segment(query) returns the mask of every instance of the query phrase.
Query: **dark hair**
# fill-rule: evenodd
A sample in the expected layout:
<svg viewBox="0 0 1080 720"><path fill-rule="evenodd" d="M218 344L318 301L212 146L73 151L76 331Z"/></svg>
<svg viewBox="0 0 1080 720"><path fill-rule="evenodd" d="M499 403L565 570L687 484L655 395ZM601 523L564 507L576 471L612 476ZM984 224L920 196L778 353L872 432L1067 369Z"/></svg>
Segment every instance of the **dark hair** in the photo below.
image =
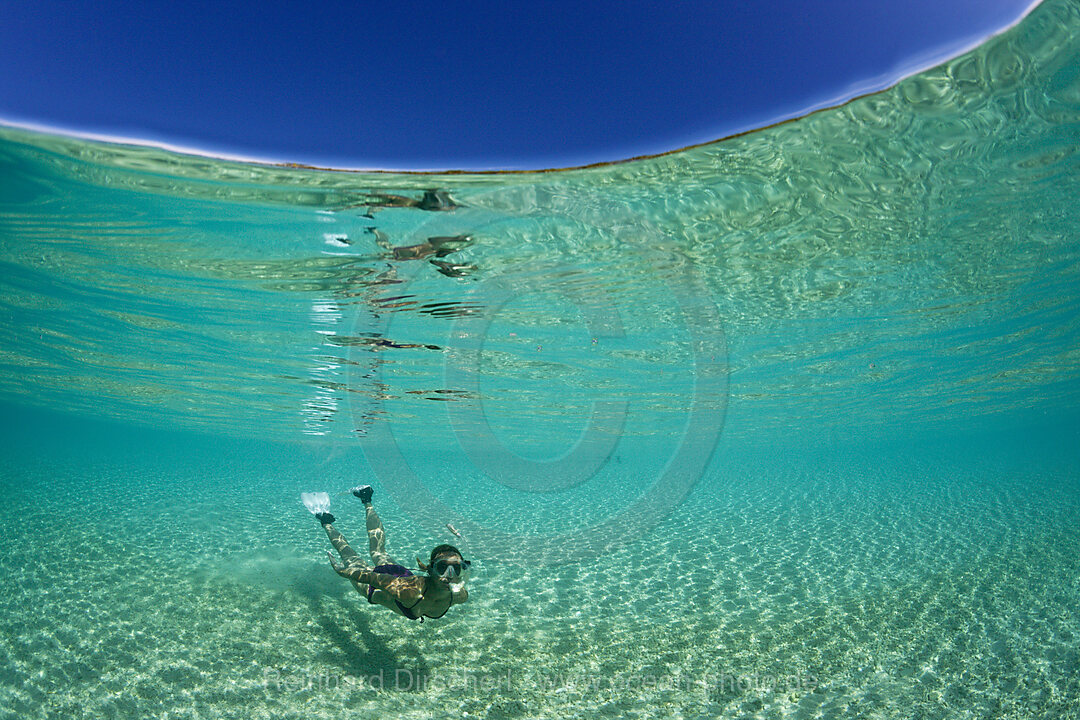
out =
<svg viewBox="0 0 1080 720"><path fill-rule="evenodd" d="M460 551L454 546L447 544L442 544L435 547L431 552L429 560L429 566L433 564L437 556L440 555L450 553L456 554L464 559L464 558Z"/></svg>

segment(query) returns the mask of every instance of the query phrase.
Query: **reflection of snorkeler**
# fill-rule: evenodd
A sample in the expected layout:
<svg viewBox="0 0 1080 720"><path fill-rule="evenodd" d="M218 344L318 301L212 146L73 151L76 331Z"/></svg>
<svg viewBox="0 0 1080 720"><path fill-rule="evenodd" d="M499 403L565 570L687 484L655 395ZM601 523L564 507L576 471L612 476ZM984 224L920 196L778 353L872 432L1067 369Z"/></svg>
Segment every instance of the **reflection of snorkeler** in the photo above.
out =
<svg viewBox="0 0 1080 720"><path fill-rule="evenodd" d="M392 246L389 242L387 235L374 228L368 230L374 235L376 244L383 249L391 253L394 260L406 260L423 259L432 255L438 258L442 258L467 246L472 243L472 238L468 235L429 237L422 243L406 246Z"/></svg>
<svg viewBox="0 0 1080 720"><path fill-rule="evenodd" d="M329 512L329 496L325 493L302 494L304 503L320 522L341 559L339 564L328 550L331 567L341 576L350 580L358 591L366 594L369 603L382 605L411 620L443 617L452 605L467 602L468 594L464 587L470 562L465 560L458 549L450 545L439 545L432 550L427 565L417 558L417 566L427 574L418 576L392 559L385 550L385 534L383 526L371 503L372 489L369 485L351 490L365 505L372 568L349 545L345 539L331 524L336 520Z"/></svg>
<svg viewBox="0 0 1080 720"><path fill-rule="evenodd" d="M407 349L422 348L432 350L442 350L439 346L430 344L416 343L401 343L381 337L368 337L328 336L328 343L341 346L362 346L374 351L386 348Z"/></svg>
<svg viewBox="0 0 1080 720"><path fill-rule="evenodd" d="M425 190L419 199L411 198L406 196L378 193L373 193L363 202L348 206L346 209L358 207L363 207L369 210L367 217L371 217L370 210L385 208L412 208L427 211L451 211L460 206L449 196L447 191L437 190Z"/></svg>
<svg viewBox="0 0 1080 720"><path fill-rule="evenodd" d="M422 243L406 246L391 246L386 234L374 228L368 229L373 234L377 245L391 254L394 260L414 260L427 258L434 255L429 261L440 273L449 277L465 277L477 269L476 265L450 262L440 259L470 245L473 241L472 236L464 235L445 237L430 237Z"/></svg>
<svg viewBox="0 0 1080 720"><path fill-rule="evenodd" d="M432 259L428 261L437 268L438 272L449 277L466 277L476 270L477 266L473 264L460 264L439 260Z"/></svg>

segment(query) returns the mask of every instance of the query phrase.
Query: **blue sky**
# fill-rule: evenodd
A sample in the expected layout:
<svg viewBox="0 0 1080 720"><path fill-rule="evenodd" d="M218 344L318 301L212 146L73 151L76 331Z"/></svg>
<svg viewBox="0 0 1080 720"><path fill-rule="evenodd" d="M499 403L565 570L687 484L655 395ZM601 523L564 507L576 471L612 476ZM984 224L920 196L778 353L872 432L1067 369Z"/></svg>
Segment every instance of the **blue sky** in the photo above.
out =
<svg viewBox="0 0 1080 720"><path fill-rule="evenodd" d="M75 2L6 0L0 8L0 119L73 131L123 136L248 157L343 167L411 169L478 169L563 167L662 152L756 127L892 83L902 75L954 54L1020 18L1033 0L751 0L704 2L568 2L376 3L357 0L296 3L119 1Z"/></svg>

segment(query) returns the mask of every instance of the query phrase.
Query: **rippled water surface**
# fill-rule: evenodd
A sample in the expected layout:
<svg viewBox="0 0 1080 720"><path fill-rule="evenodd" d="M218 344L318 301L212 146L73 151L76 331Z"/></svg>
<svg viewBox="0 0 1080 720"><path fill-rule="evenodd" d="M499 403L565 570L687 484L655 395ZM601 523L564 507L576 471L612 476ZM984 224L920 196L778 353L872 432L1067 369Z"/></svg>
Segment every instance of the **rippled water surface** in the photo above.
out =
<svg viewBox="0 0 1080 720"><path fill-rule="evenodd" d="M983 48L875 95L766 130L652 159L552 173L403 175L253 165L0 129L0 398L5 404L0 615L0 717L336 717L354 709L400 717L1075 717L1080 711L1077 406L1080 395L1080 2L1053 0ZM367 481L403 563L439 542L456 541L478 562L470 602L438 621L415 625L369 605L324 565L322 533L297 500L301 490L340 490ZM347 495L332 499L342 532L363 542L363 514Z"/></svg>

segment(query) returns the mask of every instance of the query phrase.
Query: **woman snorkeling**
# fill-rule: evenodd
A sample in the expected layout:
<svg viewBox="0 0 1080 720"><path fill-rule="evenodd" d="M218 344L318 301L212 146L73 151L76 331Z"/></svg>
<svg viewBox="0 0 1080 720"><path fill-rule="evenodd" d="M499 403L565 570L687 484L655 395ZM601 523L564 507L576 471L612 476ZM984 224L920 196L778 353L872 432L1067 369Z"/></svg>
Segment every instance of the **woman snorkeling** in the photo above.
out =
<svg viewBox="0 0 1080 720"><path fill-rule="evenodd" d="M382 605L411 620L443 617L452 605L464 603L469 598L464 586L470 564L454 546L445 544L434 547L426 564L417 557L417 565L426 575L415 575L407 568L395 562L385 551L385 530L371 502L373 489L366 485L352 489L352 493L362 501L366 509L366 519L371 561L370 567L350 546L344 537L332 524L336 520L329 510L329 496L325 493L303 493L301 499L322 525L341 560L337 562L331 552L327 551L331 566L337 574L352 581L358 592L364 593L371 604Z"/></svg>

